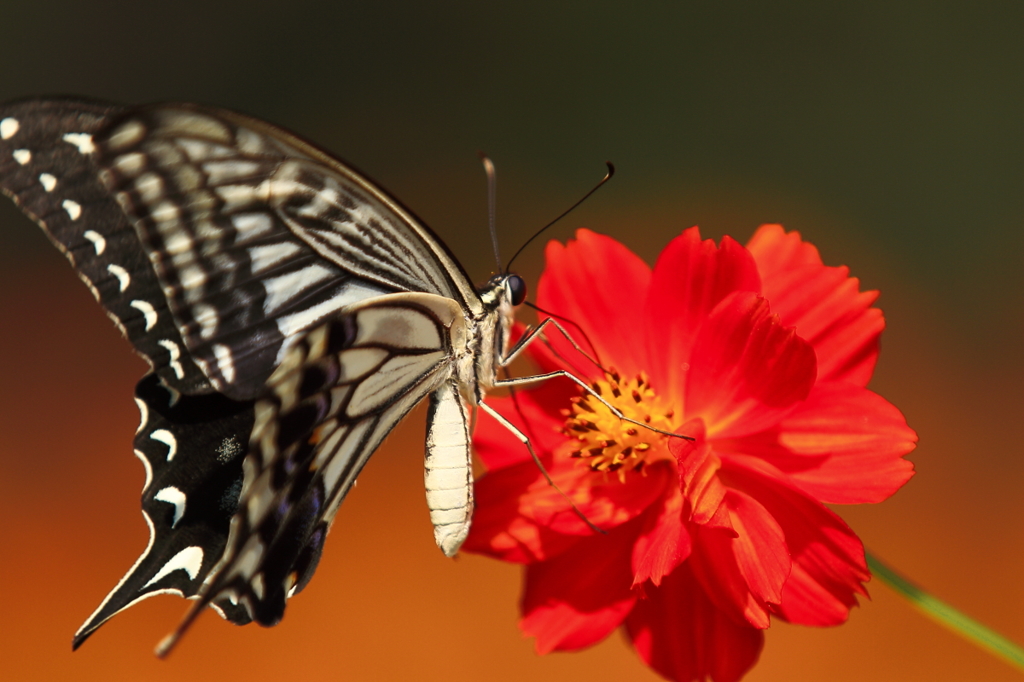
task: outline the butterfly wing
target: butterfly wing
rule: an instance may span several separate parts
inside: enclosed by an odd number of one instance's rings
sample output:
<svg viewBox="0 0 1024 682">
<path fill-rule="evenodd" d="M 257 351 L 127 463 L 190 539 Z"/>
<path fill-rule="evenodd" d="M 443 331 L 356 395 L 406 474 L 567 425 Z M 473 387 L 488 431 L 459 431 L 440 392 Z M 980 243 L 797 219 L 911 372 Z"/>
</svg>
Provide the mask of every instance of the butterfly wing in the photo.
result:
<svg viewBox="0 0 1024 682">
<path fill-rule="evenodd" d="M 452 347 L 465 337 L 465 319 L 461 308 L 451 299 L 428 294 L 394 294 L 351 306 L 324 324 L 298 336 L 268 382 L 268 392 L 258 400 L 240 502 L 221 561 L 213 571 L 183 627 L 209 602 L 219 600 L 242 604 L 259 624 L 273 625 L 282 617 L 286 599 L 302 588 L 313 574 L 331 520 L 365 463 L 383 439 L 411 408 L 452 377 Z"/>
<path fill-rule="evenodd" d="M 63 252 L 112 320 L 168 386 L 185 393 L 199 393 L 213 390 L 205 375 L 192 361 L 170 313 L 159 282 L 131 224 L 114 197 L 103 187 L 92 159 L 95 155 L 94 134 L 125 111 L 119 106 L 75 100 L 29 100 L 0 107 L 0 189 L 40 225 L 54 244 Z"/>
<path fill-rule="evenodd" d="M 46 230 L 133 345 L 152 365 L 156 375 L 140 383 L 138 397 L 154 421 L 137 436 L 136 447 L 149 472 L 142 508 L 153 533 L 149 548 L 76 636 L 76 646 L 111 615 L 151 594 L 170 591 L 193 597 L 204 583 L 202 603 L 213 603 L 232 621 L 276 622 L 283 608 L 283 596 L 301 587 L 313 573 L 327 526 L 358 471 L 394 424 L 449 374 L 450 360 L 383 345 L 397 365 L 360 379 L 358 386 L 377 386 L 384 377 L 405 377 L 407 385 L 379 385 L 380 404 L 361 413 L 329 414 L 315 421 L 313 435 L 298 430 L 295 443 L 317 444 L 318 476 L 251 475 L 228 541 L 225 518 L 237 488 L 237 462 L 215 459 L 231 435 L 245 444 L 255 414 L 263 411 L 246 471 L 279 471 L 290 460 L 282 443 L 267 445 L 266 431 L 288 431 L 300 416 L 281 399 L 298 378 L 303 386 L 316 363 L 297 362 L 290 349 L 325 321 L 337 333 L 367 318 L 351 306 L 403 291 L 426 292 L 436 300 L 429 306 L 407 304 L 395 322 L 431 310 L 434 321 L 478 315 L 482 305 L 466 276 L 441 242 L 400 205 L 353 170 L 284 130 L 229 112 L 186 105 L 163 105 L 133 109 L 78 100 L 28 100 L 0 107 L 0 187 Z M 272 515 L 248 518 L 253 500 L 274 500 Z M 265 542 L 266 556 L 253 573 L 248 542 Z M 281 379 L 267 388 L 266 380 L 281 365 Z M 351 373 L 352 354 L 335 362 Z M 199 406 L 206 393 L 218 406 Z M 336 395 L 323 385 L 319 400 Z M 207 416 L 200 426 L 194 419 L 196 410 Z M 446 322 L 449 334 L 460 325 Z"/>
<path fill-rule="evenodd" d="M 163 105 L 136 109 L 117 120 L 96 139 L 101 179 L 132 221 L 151 261 L 188 351 L 218 390 L 236 399 L 255 398 L 296 334 L 348 304 L 382 294 L 405 291 L 426 292 L 454 299 L 469 310 L 478 305 L 477 295 L 462 272 L 437 239 L 391 199 L 353 171 L 288 132 L 233 113 L 187 105 Z"/>
<path fill-rule="evenodd" d="M 189 597 L 197 593 L 204 579 L 223 554 L 230 521 L 237 509 L 243 476 L 243 463 L 254 418 L 253 401 L 237 402 L 217 393 L 194 395 L 178 394 L 164 386 L 157 375 L 150 373 L 139 382 L 134 395 L 142 417 L 134 442 L 135 452 L 146 468 L 146 480 L 142 495 L 142 512 L 151 532 L 148 546 L 128 573 L 75 634 L 72 647 L 77 648 L 88 636 L 113 615 L 147 597 L 168 593 Z M 215 605 L 224 617 L 239 625 L 251 621 L 246 609 L 223 600 Z"/>
</svg>

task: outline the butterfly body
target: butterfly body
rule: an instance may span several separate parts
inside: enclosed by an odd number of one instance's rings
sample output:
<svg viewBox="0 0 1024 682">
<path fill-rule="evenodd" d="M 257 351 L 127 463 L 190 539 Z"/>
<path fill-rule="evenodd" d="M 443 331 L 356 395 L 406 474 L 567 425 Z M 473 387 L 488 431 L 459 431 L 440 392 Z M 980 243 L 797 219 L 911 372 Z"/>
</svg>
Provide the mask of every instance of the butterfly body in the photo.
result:
<svg viewBox="0 0 1024 682">
<path fill-rule="evenodd" d="M 451 557 L 468 533 L 472 504 L 468 414 L 493 384 L 508 345 L 513 309 L 525 294 L 516 275 L 498 275 L 478 292 L 442 242 L 396 201 L 352 169 L 284 130 L 232 112 L 179 104 L 135 108 L 71 99 L 32 99 L 0 106 L 0 188 L 42 226 L 151 369 L 135 390 L 142 417 L 134 449 L 148 471 L 141 504 L 152 538 L 139 560 L 76 634 L 75 647 L 115 613 L 151 595 L 170 592 L 198 599 L 194 612 L 209 604 L 233 622 L 272 625 L 282 617 L 286 600 L 306 585 L 315 570 L 330 523 L 363 465 L 398 421 L 421 400 L 429 398 L 425 479 L 436 544 Z"/>
</svg>

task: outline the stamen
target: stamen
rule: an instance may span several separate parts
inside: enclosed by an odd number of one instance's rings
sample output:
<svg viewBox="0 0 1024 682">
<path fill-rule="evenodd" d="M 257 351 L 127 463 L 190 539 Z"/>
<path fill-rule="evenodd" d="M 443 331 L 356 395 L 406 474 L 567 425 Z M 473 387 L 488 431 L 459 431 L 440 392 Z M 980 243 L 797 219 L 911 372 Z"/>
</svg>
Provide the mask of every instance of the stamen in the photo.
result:
<svg viewBox="0 0 1024 682">
<path fill-rule="evenodd" d="M 650 430 L 639 428 L 619 417 L 593 395 L 584 394 L 571 399 L 562 433 L 577 443 L 566 453 L 569 458 L 586 460 L 588 468 L 595 472 L 616 472 L 621 482 L 631 472 L 641 472 L 647 464 L 654 460 L 671 458 L 666 442 L 667 437 Z M 627 418 L 641 421 L 661 430 L 672 431 L 678 426 L 673 420 L 675 411 L 657 395 L 644 375 L 626 380 L 614 369 L 610 369 L 603 380 L 594 381 L 591 386 L 595 393 L 603 397 Z"/>
</svg>

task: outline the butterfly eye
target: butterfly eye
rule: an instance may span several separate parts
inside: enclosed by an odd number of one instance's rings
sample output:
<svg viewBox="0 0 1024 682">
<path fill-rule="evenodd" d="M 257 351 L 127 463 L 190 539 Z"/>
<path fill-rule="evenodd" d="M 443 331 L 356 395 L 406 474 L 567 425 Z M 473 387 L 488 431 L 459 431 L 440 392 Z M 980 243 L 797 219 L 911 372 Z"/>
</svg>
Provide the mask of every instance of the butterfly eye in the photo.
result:
<svg viewBox="0 0 1024 682">
<path fill-rule="evenodd" d="M 527 294 L 527 287 L 525 281 L 519 276 L 515 274 L 510 274 L 506 280 L 506 291 L 511 304 L 514 306 L 519 306 L 525 301 Z"/>
</svg>

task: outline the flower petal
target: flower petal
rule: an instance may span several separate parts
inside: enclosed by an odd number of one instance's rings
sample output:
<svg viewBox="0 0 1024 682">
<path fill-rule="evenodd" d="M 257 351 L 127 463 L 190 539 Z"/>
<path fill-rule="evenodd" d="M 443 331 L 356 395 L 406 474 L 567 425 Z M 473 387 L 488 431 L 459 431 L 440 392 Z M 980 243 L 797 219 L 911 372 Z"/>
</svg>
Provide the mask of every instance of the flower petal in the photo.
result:
<svg viewBox="0 0 1024 682">
<path fill-rule="evenodd" d="M 741 491 L 729 489 L 726 495 L 725 502 L 736 537 L 731 537 L 726 531 L 695 525 L 694 546 L 690 562 L 696 576 L 716 605 L 739 622 L 746 621 L 754 627 L 767 628 L 770 623 L 769 615 L 773 606 L 781 602 L 783 588 L 791 570 L 791 563 L 783 531 L 771 514 L 756 500 Z"/>
<path fill-rule="evenodd" d="M 760 292 L 760 283 L 755 262 L 746 249 L 729 237 L 723 237 L 720 248 L 711 240 L 702 241 L 697 227 L 685 231 L 671 242 L 660 255 L 655 266 L 646 305 L 646 327 L 648 366 L 644 367 L 658 392 L 674 402 L 678 402 L 688 367 L 692 366 L 690 355 L 701 326 L 717 304 L 730 294 L 737 291 Z"/>
<path fill-rule="evenodd" d="M 913 464 L 903 457 L 916 447 L 917 436 L 898 409 L 876 393 L 850 384 L 831 382 L 815 386 L 807 400 L 788 415 L 772 431 L 728 443 L 716 442 L 715 449 L 754 455 L 783 471 L 810 496 L 827 503 L 847 504 L 880 502 L 890 496 L 914 475 Z"/>
<path fill-rule="evenodd" d="M 523 513 L 524 509 L 549 520 L 556 518 L 559 513 L 577 518 L 568 502 L 544 481 L 537 466 L 531 461 L 487 473 L 475 482 L 475 506 L 470 533 L 462 547 L 464 551 L 483 554 L 514 563 L 531 563 L 548 559 L 567 550 L 584 536 L 580 533 L 561 533 L 536 520 L 533 515 Z M 561 475 L 558 483 L 571 486 L 580 481 L 568 481 Z M 572 475 L 571 469 L 562 472 Z"/>
<path fill-rule="evenodd" d="M 760 432 L 772 427 L 800 401 L 806 398 L 815 380 L 815 359 L 813 349 L 791 329 L 783 327 L 778 317 L 770 313 L 767 300 L 755 294 L 738 291 L 722 301 L 703 324 L 693 350 L 685 400 L 687 418 L 704 418 L 709 439 L 728 438 Z"/>
<path fill-rule="evenodd" d="M 768 469 L 757 470 L 755 458 L 746 458 L 755 468 L 748 468 L 733 460 L 726 460 L 723 466 L 723 476 L 730 486 L 735 486 L 758 500 L 783 529 L 794 567 L 786 583 L 777 612 L 788 621 L 806 625 L 825 626 L 841 624 L 846 621 L 851 607 L 857 605 L 856 594 L 868 595 L 862 584 L 870 579 L 862 544 L 854 532 L 832 511 L 794 486 L 773 477 Z"/>
<path fill-rule="evenodd" d="M 580 649 L 601 641 L 620 625 L 638 598 L 631 588 L 630 557 L 632 545 L 638 531 L 638 523 L 632 523 L 614 530 L 605 535 L 595 535 L 579 542 L 569 551 L 551 560 L 532 565 L 527 570 L 521 609 L 523 614 L 519 626 L 526 635 L 536 637 L 536 649 L 539 654 Z"/>
<path fill-rule="evenodd" d="M 645 526 L 635 542 L 632 555 L 633 586 L 636 587 L 649 580 L 656 586 L 689 556 L 691 549 L 691 538 L 682 520 L 683 496 L 677 493 L 664 496 L 662 507 L 657 512 L 645 514 Z"/>
<path fill-rule="evenodd" d="M 511 562 L 524 563 L 546 560 L 564 551 L 580 539 L 595 535 L 594 528 L 581 518 L 580 513 L 592 524 L 607 531 L 640 516 L 674 487 L 675 470 L 664 464 L 648 467 L 645 476 L 632 475 L 624 485 L 615 477 L 593 472 L 578 460 L 554 459 L 548 471 L 555 488 L 550 485 L 532 460 L 485 474 L 475 484 L 475 510 L 470 534 L 463 547 L 468 551 L 486 554 Z"/>
<path fill-rule="evenodd" d="M 650 267 L 634 253 L 615 240 L 582 228 L 565 246 L 553 240 L 546 247 L 547 264 L 538 284 L 538 305 L 574 323 L 559 320 L 580 346 L 589 352 L 592 347 L 605 366 L 613 366 L 630 376 L 645 368 L 646 360 L 643 344 L 637 342 L 642 320 L 639 302 L 646 299 L 651 277 Z M 553 329 L 547 336 L 553 348 L 563 357 L 571 361 L 580 355 L 560 333 Z M 602 374 L 590 363 L 582 359 L 572 364 L 579 376 L 598 377 Z M 578 335 L 576 325 L 584 332 Z"/>
<path fill-rule="evenodd" d="M 813 346 L 817 355 L 819 380 L 844 380 L 864 387 L 872 376 L 879 350 L 879 338 L 885 324 L 881 311 L 871 306 L 878 297 L 878 291 L 859 292 L 859 279 L 848 277 L 848 267 L 825 267 L 815 246 L 802 241 L 798 232 L 786 234 L 780 225 L 763 225 L 747 243 L 762 277 L 763 292 L 785 325 L 795 327 L 798 334 Z"/>
<path fill-rule="evenodd" d="M 714 682 L 736 682 L 757 662 L 763 645 L 763 632 L 758 629 L 738 624 L 714 606 L 693 576 L 687 564 L 683 564 L 663 581 L 660 587 L 646 589 L 646 599 L 639 600 L 626 620 L 626 627 L 638 654 L 647 664 L 661 675 L 676 682 L 704 681 L 709 678 Z"/>
</svg>

